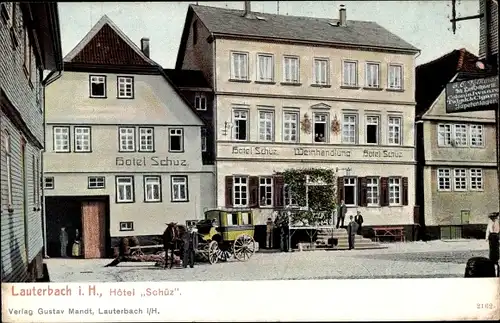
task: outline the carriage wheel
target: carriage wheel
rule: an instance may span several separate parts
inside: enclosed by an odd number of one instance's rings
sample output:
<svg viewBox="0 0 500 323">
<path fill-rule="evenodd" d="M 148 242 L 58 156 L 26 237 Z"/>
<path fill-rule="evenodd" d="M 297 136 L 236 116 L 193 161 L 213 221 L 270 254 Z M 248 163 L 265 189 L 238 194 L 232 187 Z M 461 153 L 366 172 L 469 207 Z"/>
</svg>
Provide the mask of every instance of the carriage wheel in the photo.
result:
<svg viewBox="0 0 500 323">
<path fill-rule="evenodd" d="M 144 254 L 144 253 L 141 249 L 137 249 L 137 250 L 132 251 L 131 256 L 143 256 Z"/>
<path fill-rule="evenodd" d="M 213 264 L 217 263 L 219 256 L 219 250 L 217 241 L 211 241 L 209 245 L 208 246 L 208 259 L 211 264 Z"/>
<path fill-rule="evenodd" d="M 255 243 L 254 239 L 250 236 L 245 234 L 242 234 L 237 237 L 233 244 L 233 253 L 236 259 L 240 260 L 241 261 L 247 261 L 255 252 Z"/>
</svg>

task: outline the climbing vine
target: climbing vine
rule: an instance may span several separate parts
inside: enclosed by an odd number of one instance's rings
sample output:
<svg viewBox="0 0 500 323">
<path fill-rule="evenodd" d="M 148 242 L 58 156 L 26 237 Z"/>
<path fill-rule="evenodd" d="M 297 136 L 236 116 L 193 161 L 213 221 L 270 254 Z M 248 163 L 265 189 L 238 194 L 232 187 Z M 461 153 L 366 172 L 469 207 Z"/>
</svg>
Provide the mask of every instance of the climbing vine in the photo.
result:
<svg viewBox="0 0 500 323">
<path fill-rule="evenodd" d="M 321 185 L 309 185 L 308 190 L 308 202 L 309 210 L 304 210 L 293 212 L 291 222 L 300 222 L 305 225 L 316 225 L 324 223 L 331 219 L 332 213 L 335 209 L 336 205 L 336 178 L 335 171 L 330 169 L 311 168 L 305 169 L 288 169 L 281 173 L 285 183 L 290 191 L 290 193 L 297 202 L 299 206 L 306 206 L 306 176 L 309 175 L 309 183 L 323 184 Z"/>
</svg>

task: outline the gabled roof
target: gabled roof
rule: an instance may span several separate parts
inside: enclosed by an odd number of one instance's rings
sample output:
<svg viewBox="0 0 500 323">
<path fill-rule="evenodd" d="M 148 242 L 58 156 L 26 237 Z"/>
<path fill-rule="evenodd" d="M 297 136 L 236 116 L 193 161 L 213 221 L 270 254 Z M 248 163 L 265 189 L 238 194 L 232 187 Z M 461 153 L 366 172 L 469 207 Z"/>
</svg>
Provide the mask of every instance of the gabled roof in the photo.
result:
<svg viewBox="0 0 500 323">
<path fill-rule="evenodd" d="M 189 70 L 167 69 L 163 69 L 167 75 L 172 81 L 174 84 L 180 88 L 211 88 L 211 87 L 201 71 L 197 70 Z"/>
<path fill-rule="evenodd" d="M 334 19 L 307 17 L 261 13 L 254 13 L 252 20 L 244 16 L 244 11 L 240 10 L 194 5 L 189 6 L 179 51 L 177 68 L 181 66 L 192 17 L 195 14 L 215 37 L 220 36 L 236 36 L 247 39 L 256 39 L 281 40 L 328 45 L 349 46 L 405 51 L 411 53 L 418 53 L 418 49 L 378 24 L 374 22 L 347 20 L 347 27 L 336 26 L 338 20 Z"/>
<path fill-rule="evenodd" d="M 416 117 L 419 118 L 429 110 L 434 102 L 444 90 L 447 84 L 452 81 L 456 75 L 458 80 L 468 77 L 475 76 L 481 77 L 489 72 L 488 65 L 485 71 L 476 67 L 477 56 L 463 48 L 458 50 L 454 50 L 428 63 L 420 65 L 416 67 L 416 91 L 415 95 L 416 99 Z"/>
<path fill-rule="evenodd" d="M 112 21 L 107 15 L 104 15 L 93 27 L 81 41 L 77 45 L 72 51 L 65 56 L 64 62 L 73 63 L 93 64 L 102 65 L 118 65 L 139 66 L 158 65 L 145 55 L 134 42 L 129 39 Z"/>
</svg>

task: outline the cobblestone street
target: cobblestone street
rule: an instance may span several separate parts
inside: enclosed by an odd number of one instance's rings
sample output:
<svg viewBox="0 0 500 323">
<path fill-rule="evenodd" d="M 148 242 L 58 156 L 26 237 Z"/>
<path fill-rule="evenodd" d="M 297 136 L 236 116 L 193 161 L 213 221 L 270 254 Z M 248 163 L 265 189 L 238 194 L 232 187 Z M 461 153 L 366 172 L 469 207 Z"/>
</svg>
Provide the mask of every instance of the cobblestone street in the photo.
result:
<svg viewBox="0 0 500 323">
<path fill-rule="evenodd" d="M 152 263 L 122 263 L 115 267 L 103 267 L 111 261 L 107 259 L 90 260 L 58 259 L 47 259 L 50 278 L 52 282 L 109 282 L 138 281 L 195 281 L 218 280 L 260 280 L 291 279 L 338 279 L 361 278 L 430 278 L 463 277 L 466 260 L 474 256 L 488 256 L 487 242 L 483 240 L 465 240 L 454 242 L 433 241 L 429 242 L 399 243 L 388 244 L 388 249 L 340 251 L 316 251 L 285 253 L 257 253 L 247 262 L 230 261 L 213 265 L 203 263 L 197 264 L 194 268 L 165 270 L 156 266 Z"/>
</svg>

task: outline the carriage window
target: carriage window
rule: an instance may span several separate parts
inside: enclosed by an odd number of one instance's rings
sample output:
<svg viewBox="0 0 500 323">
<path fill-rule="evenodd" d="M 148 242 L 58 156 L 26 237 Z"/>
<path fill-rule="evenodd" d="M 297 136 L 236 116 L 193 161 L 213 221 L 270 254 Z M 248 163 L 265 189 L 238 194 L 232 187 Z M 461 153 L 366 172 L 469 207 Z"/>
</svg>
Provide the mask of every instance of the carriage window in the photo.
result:
<svg viewBox="0 0 500 323">
<path fill-rule="evenodd" d="M 227 213 L 227 226 L 233 226 L 238 225 L 238 214 L 236 213 Z"/>
<path fill-rule="evenodd" d="M 251 213 L 242 213 L 242 225 L 248 225 L 252 224 Z"/>
</svg>

